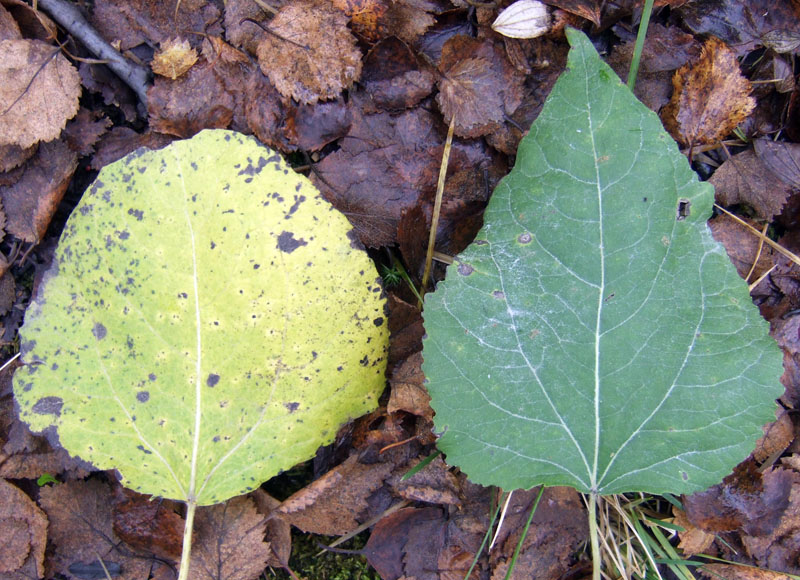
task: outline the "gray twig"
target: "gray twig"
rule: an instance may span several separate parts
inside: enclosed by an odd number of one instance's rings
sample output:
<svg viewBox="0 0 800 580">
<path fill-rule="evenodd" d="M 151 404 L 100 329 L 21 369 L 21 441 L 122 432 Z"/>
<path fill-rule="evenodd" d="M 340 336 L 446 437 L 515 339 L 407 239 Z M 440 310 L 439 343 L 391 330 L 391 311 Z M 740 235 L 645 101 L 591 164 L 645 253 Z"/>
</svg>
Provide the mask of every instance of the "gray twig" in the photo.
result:
<svg viewBox="0 0 800 580">
<path fill-rule="evenodd" d="M 51 17 L 89 49 L 97 58 L 106 61 L 107 66 L 117 74 L 137 95 L 146 108 L 147 102 L 147 90 L 149 86 L 149 72 L 147 68 L 133 63 L 128 60 L 100 36 L 98 32 L 87 22 L 77 7 L 66 0 L 38 0 L 38 6 L 46 11 Z"/>
</svg>

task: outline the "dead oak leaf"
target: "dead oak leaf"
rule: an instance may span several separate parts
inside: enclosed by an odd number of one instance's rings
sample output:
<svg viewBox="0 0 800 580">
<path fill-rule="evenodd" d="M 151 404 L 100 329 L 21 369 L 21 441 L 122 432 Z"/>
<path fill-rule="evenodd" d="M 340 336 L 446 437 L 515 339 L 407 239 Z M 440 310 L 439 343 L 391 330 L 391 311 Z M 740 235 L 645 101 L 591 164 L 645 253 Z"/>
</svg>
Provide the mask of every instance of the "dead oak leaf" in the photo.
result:
<svg viewBox="0 0 800 580">
<path fill-rule="evenodd" d="M 264 541 L 266 519 L 258 512 L 251 498 L 239 496 L 221 504 L 199 508 L 195 517 L 190 571 L 188 576 L 194 580 L 255 580 L 263 572 L 271 555 L 269 543 Z"/>
<path fill-rule="evenodd" d="M 195 49 L 191 47 L 188 41 L 184 39 L 176 38 L 162 43 L 160 49 L 154 56 L 151 66 L 154 73 L 174 80 L 186 73 L 198 60 L 198 55 Z"/>
<path fill-rule="evenodd" d="M 2 578 L 16 578 L 15 572 L 20 572 L 27 562 L 35 569 L 36 577 L 40 578 L 44 577 L 44 560 L 47 535 L 47 519 L 44 514 L 28 496 L 18 488 L 3 479 L 0 479 L 0 542 L 5 547 L 0 552 L 0 574 L 10 574 Z"/>
<path fill-rule="evenodd" d="M 81 89 L 79 74 L 55 46 L 36 40 L 0 40 L 0 54 L 4 55 L 0 61 L 0 104 L 0 145 L 17 145 L 23 148 L 29 147 L 40 141 L 49 141 L 58 137 L 68 120 L 78 112 Z"/>
<path fill-rule="evenodd" d="M 347 28 L 347 18 L 343 13 L 328 6 L 306 1 L 299 1 L 284 6 L 269 24 L 270 34 L 263 38 L 258 47 L 257 54 L 261 69 L 281 94 L 306 104 L 335 98 L 358 79 L 361 73 L 361 54 L 356 45 L 356 40 Z"/>
<path fill-rule="evenodd" d="M 697 62 L 682 66 L 673 77 L 673 96 L 662 112 L 662 119 L 666 128 L 678 142 L 687 146 L 715 143 L 727 135 L 751 113 L 755 106 L 755 100 L 750 96 L 751 88 L 750 82 L 742 76 L 735 53 L 717 38 L 711 36 L 705 44 Z"/>
<path fill-rule="evenodd" d="M 524 78 L 509 62 L 499 46 L 488 40 L 481 40 L 464 36 L 455 36 L 447 41 L 443 47 L 439 69 L 442 74 L 439 85 L 438 103 L 447 124 L 454 118 L 456 135 L 469 138 L 485 135 L 498 129 L 504 122 L 507 115 L 513 113 L 521 103 Z"/>
</svg>

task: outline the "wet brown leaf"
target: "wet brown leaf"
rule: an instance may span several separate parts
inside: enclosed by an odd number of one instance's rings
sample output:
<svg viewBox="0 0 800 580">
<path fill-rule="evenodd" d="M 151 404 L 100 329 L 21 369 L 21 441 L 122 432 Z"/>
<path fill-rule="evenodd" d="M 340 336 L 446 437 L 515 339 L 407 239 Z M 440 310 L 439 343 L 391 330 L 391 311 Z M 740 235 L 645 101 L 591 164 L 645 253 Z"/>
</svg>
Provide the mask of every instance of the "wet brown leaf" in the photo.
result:
<svg viewBox="0 0 800 580">
<path fill-rule="evenodd" d="M 323 102 L 313 105 L 294 105 L 290 106 L 285 119 L 284 131 L 286 142 L 294 147 L 307 151 L 316 151 L 346 135 L 350 127 L 351 121 L 350 109 L 342 98 L 333 101 Z"/>
<path fill-rule="evenodd" d="M 161 43 L 160 49 L 154 56 L 151 66 L 154 73 L 174 80 L 186 73 L 198 60 L 198 55 L 196 50 L 192 48 L 187 40 L 179 38 L 174 38 Z"/>
<path fill-rule="evenodd" d="M 450 39 L 444 44 L 439 69 L 442 75 L 439 81 L 439 92 L 437 101 L 447 124 L 455 117 L 455 135 L 471 138 L 487 134 L 499 128 L 504 122 L 507 114 L 512 114 L 521 103 L 524 78 L 508 61 L 500 46 L 487 39 L 481 40 L 464 36 L 457 36 Z"/>
<path fill-rule="evenodd" d="M 257 69 L 247 80 L 245 87 L 245 117 L 248 129 L 262 142 L 272 148 L 284 152 L 290 152 L 296 148 L 287 142 L 285 128 L 287 112 L 291 107 L 289 100 L 281 96 L 261 71 Z"/>
<path fill-rule="evenodd" d="M 792 478 L 788 471 L 781 469 L 774 469 L 761 473 L 753 460 L 749 459 L 735 468 L 734 472 L 721 483 L 706 490 L 685 497 L 683 502 L 687 517 L 692 524 L 706 531 L 713 533 L 740 530 L 745 534 L 755 536 L 769 535 L 778 525 L 789 504 L 789 496 L 792 486 Z"/>
<path fill-rule="evenodd" d="M 662 119 L 666 128 L 678 142 L 688 146 L 714 143 L 725 137 L 749 115 L 755 106 L 755 100 L 749 96 L 751 88 L 749 81 L 742 76 L 734 52 L 714 36 L 706 41 L 699 59 L 694 64 L 682 66 L 673 77 L 673 94 L 669 104 L 662 110 Z"/>
<path fill-rule="evenodd" d="M 80 77 L 77 71 L 60 52 L 59 48 L 37 40 L 2 40 L 0 44 L 0 54 L 4 55 L 0 62 L 0 139 L 0 145 L 17 145 L 23 148 L 29 147 L 40 141 L 49 141 L 58 137 L 68 120 L 78 112 L 78 100 L 81 94 Z"/>
<path fill-rule="evenodd" d="M 28 242 L 37 243 L 42 239 L 53 215 L 67 188 L 77 165 L 77 155 L 62 141 L 54 141 L 40 145 L 35 156 L 24 165 L 7 175 L 16 181 L 9 186 L 0 186 L 0 198 L 7 217 L 6 232 Z"/>
<path fill-rule="evenodd" d="M 128 122 L 134 122 L 138 116 L 139 101 L 135 93 L 116 75 L 106 66 L 98 64 L 80 63 L 79 72 L 83 86 L 88 90 L 102 96 L 103 102 L 107 105 L 119 107 Z"/>
<path fill-rule="evenodd" d="M 215 3 L 204 0 L 181 0 L 177 12 L 175 2 L 163 2 L 159 0 L 97 0 L 93 5 L 91 22 L 108 41 L 113 43 L 118 42 L 120 49 L 126 50 L 144 43 L 154 47 L 175 37 L 176 32 L 187 35 L 192 46 L 199 46 L 203 38 L 203 34 L 218 35 L 222 32 L 220 25 L 221 15 Z"/>
<path fill-rule="evenodd" d="M 23 37 L 48 42 L 57 37 L 58 33 L 58 28 L 54 22 L 41 10 L 34 10 L 32 6 L 26 3 L 22 0 L 0 0 L 0 4 L 10 13 L 18 25 Z"/>
<path fill-rule="evenodd" d="M 0 544 L 4 545 L 0 553 L 0 575 L 11 580 L 25 577 L 23 568 L 27 566 L 39 579 L 45 576 L 44 564 L 45 550 L 47 540 L 47 519 L 44 514 L 26 494 L 10 483 L 0 477 Z"/>
<path fill-rule="evenodd" d="M 256 54 L 258 45 L 263 38 L 268 35 L 260 26 L 267 27 L 270 14 L 252 0 L 226 0 L 224 11 L 224 20 L 225 38 L 231 45 L 244 50 L 252 55 Z M 247 19 L 255 20 L 258 24 L 248 21 Z"/>
<path fill-rule="evenodd" d="M 362 83 L 366 91 L 372 98 L 376 106 L 388 110 L 404 109 L 414 106 L 431 93 L 434 85 L 434 76 L 429 66 L 399 38 L 389 37 L 376 44 L 365 57 L 362 78 Z"/>
<path fill-rule="evenodd" d="M 380 463 L 365 465 L 358 462 L 357 456 L 353 455 L 343 463 L 329 471 L 320 478 L 294 494 L 282 503 L 277 512 L 283 515 L 283 520 L 304 531 L 324 535 L 343 535 L 355 529 L 362 522 L 361 517 L 369 507 L 367 501 L 370 495 L 381 487 L 393 468 L 390 463 Z"/>
<path fill-rule="evenodd" d="M 178 562 L 180 558 L 185 521 L 174 510 L 174 503 L 124 489 L 119 491 L 113 505 L 112 513 L 114 533 L 133 548 L 173 562 Z"/>
<path fill-rule="evenodd" d="M 211 506 L 199 507 L 195 518 L 194 531 L 189 577 L 195 580 L 256 580 L 264 570 L 271 555 L 269 543 L 264 540 L 267 519 L 256 510 L 253 500 L 245 496 L 230 499 L 224 503 Z"/>
<path fill-rule="evenodd" d="M 149 576 L 151 568 L 155 563 L 142 558 L 132 557 L 131 552 L 116 549 L 119 542 L 112 529 L 112 495 L 109 487 L 96 479 L 85 481 L 70 481 L 41 488 L 39 502 L 49 521 L 49 541 L 56 547 L 51 561 L 55 572 L 68 575 L 71 566 L 97 564 L 97 558 L 120 567 L 121 571 L 119 578 L 126 580 L 140 580 Z"/>
<path fill-rule="evenodd" d="M 726 160 L 708 180 L 715 186 L 717 203 L 726 206 L 745 204 L 754 210 L 760 218 L 770 221 L 781 212 L 793 190 L 792 186 L 782 180 L 764 163 L 763 158 L 751 150 L 747 150 Z"/>
<path fill-rule="evenodd" d="M 345 89 L 350 88 L 361 74 L 361 54 L 356 45 L 356 41 L 347 28 L 347 18 L 341 12 L 326 5 L 307 0 L 301 0 L 284 6 L 269 23 L 269 29 L 273 32 L 262 39 L 257 50 L 260 67 L 281 94 L 307 104 L 335 98 Z"/>
</svg>

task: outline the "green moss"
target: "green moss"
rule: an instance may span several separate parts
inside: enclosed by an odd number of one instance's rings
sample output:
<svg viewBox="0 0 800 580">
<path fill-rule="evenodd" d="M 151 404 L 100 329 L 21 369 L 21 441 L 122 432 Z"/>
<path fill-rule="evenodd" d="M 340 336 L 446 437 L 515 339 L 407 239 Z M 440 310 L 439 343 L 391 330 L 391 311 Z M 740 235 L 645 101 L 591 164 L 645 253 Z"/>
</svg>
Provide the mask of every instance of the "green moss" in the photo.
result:
<svg viewBox="0 0 800 580">
<path fill-rule="evenodd" d="M 300 578 L 307 580 L 380 580 L 380 576 L 367 562 L 366 557 L 356 554 L 341 554 L 325 551 L 320 547 L 320 543 L 329 544 L 337 538 L 302 533 L 293 529 L 293 536 L 292 555 L 289 562 L 291 570 Z M 290 580 L 291 576 L 284 570 L 273 569 L 264 573 L 263 578 L 268 579 Z M 359 550 L 365 545 L 369 535 L 365 533 L 354 538 L 347 543 L 347 548 L 353 550 Z"/>
</svg>

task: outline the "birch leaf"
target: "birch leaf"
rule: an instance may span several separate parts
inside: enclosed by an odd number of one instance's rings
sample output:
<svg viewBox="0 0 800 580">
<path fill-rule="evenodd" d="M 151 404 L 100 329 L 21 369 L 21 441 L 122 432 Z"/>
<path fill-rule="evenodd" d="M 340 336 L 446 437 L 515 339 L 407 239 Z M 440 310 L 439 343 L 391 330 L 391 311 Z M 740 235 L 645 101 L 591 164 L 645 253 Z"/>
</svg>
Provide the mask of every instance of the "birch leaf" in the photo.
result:
<svg viewBox="0 0 800 580">
<path fill-rule="evenodd" d="M 64 448 L 101 469 L 118 469 L 126 486 L 140 492 L 208 506 L 257 488 L 264 480 L 313 455 L 317 447 L 331 441 L 341 423 L 373 408 L 383 387 L 387 330 L 382 293 L 373 264 L 359 246 L 345 217 L 330 206 L 305 178 L 292 172 L 274 152 L 239 134 L 216 129 L 156 151 L 138 151 L 103 169 L 68 221 L 51 269 L 21 331 L 23 359 L 28 363 L 14 377 L 21 417 L 36 431 L 56 432 Z"/>
<path fill-rule="evenodd" d="M 781 354 L 723 248 L 712 239 L 706 224 L 713 200 L 713 187 L 699 181 L 655 114 L 641 105 L 598 55 L 585 35 L 571 30 L 568 69 L 558 80 L 540 115 L 520 145 L 515 168 L 495 189 L 476 240 L 449 268 L 447 279 L 426 297 L 424 363 L 441 450 L 475 482 L 510 489 L 565 485 L 593 495 L 634 491 L 689 493 L 718 482 L 752 450 L 763 424 L 774 418 L 775 398 L 781 394 Z"/>
</svg>

